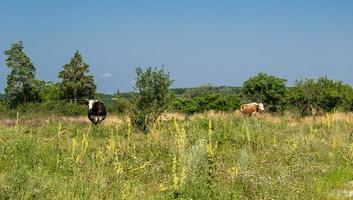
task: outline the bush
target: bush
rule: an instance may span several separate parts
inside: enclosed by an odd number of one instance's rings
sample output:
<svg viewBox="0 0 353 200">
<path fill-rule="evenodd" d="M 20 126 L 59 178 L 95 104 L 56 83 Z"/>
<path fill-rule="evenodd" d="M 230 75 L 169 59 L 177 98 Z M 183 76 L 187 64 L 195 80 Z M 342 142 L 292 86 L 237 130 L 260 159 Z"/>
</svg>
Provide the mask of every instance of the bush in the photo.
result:
<svg viewBox="0 0 353 200">
<path fill-rule="evenodd" d="M 185 113 L 189 115 L 194 114 L 192 113 L 200 112 L 198 105 L 196 100 L 191 98 L 179 97 L 180 98 L 176 98 L 172 103 L 172 108 L 177 111 Z"/>
<path fill-rule="evenodd" d="M 0 111 L 2 114 L 1 116 L 0 114 L 0 118 L 6 118 L 12 115 L 13 115 L 13 113 L 10 112 L 12 112 L 10 108 L 9 107 L 9 106 L 5 99 L 1 99 L 0 102 Z M 16 112 L 15 113 L 14 111 L 14 116 L 16 116 Z"/>
<path fill-rule="evenodd" d="M 260 73 L 255 76 L 244 82 L 241 92 L 243 102 L 260 102 L 264 103 L 268 110 L 272 112 L 284 111 L 285 101 L 286 88 L 285 84 L 287 80 L 286 79 L 278 78 L 274 76 L 267 75 L 266 73 Z"/>
<path fill-rule="evenodd" d="M 208 111 L 208 110 L 229 111 L 237 109 L 240 105 L 240 99 L 239 95 L 235 94 L 229 95 L 213 94 L 207 93 L 204 95 L 193 98 L 184 97 L 180 97 L 173 101 L 172 106 L 174 110 L 182 112 L 190 115 L 194 113 Z"/>
<path fill-rule="evenodd" d="M 334 110 L 351 111 L 353 107 L 353 100 L 352 89 L 348 84 L 344 84 L 340 81 L 335 81 L 326 77 L 322 77 L 316 80 L 314 79 L 308 79 L 296 81 L 295 87 L 291 88 L 288 94 L 288 101 L 297 108 L 302 116 L 325 112 L 330 112 Z"/>
<path fill-rule="evenodd" d="M 21 116 L 25 115 L 28 117 L 33 118 L 33 117 L 37 118 L 40 116 L 56 115 L 69 116 L 75 116 L 86 115 L 87 113 L 87 105 L 78 104 L 76 105 L 73 103 L 62 101 L 45 101 L 47 102 L 39 103 L 30 103 L 22 104 L 13 109 L 9 109 L 7 105 L 5 103 L 1 103 L 2 108 L 1 109 L 2 113 L 7 113 L 1 117 L 8 118 L 15 118 L 17 113 L 18 112 L 19 112 Z"/>
<path fill-rule="evenodd" d="M 148 67 L 144 72 L 141 68 L 137 68 L 136 71 L 137 75 L 135 89 L 137 93 L 132 93 L 131 104 L 131 110 L 130 115 L 131 121 L 134 127 L 140 131 L 147 133 L 158 118 L 166 109 L 170 103 L 172 96 L 170 89 L 172 82 L 168 72 L 164 71 L 164 68 L 160 69 Z"/>
<path fill-rule="evenodd" d="M 39 91 L 36 92 L 39 94 L 39 100 L 43 102 L 50 101 L 55 101 L 59 100 L 61 95 L 59 85 L 49 81 L 50 82 L 46 82 L 41 80 L 37 80 L 36 83 L 37 87 L 35 88 Z"/>
<path fill-rule="evenodd" d="M 128 110 L 129 105 L 129 101 L 125 98 L 118 96 L 114 98 L 113 99 L 112 103 L 110 107 L 107 107 L 108 113 L 109 111 L 118 114 L 123 114 L 127 112 Z"/>
</svg>

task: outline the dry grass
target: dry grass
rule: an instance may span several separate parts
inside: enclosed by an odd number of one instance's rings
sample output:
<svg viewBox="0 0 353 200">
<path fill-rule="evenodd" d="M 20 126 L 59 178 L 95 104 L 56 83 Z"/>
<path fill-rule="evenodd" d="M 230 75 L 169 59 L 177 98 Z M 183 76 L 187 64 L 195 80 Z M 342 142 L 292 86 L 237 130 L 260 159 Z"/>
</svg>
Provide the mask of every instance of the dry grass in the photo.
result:
<svg viewBox="0 0 353 200">
<path fill-rule="evenodd" d="M 326 123 L 328 119 L 332 123 L 336 122 L 340 122 L 353 123 L 353 113 L 348 113 L 337 112 L 329 114 L 316 116 L 299 117 L 296 115 L 288 113 L 282 116 L 278 115 L 274 115 L 267 113 L 262 113 L 255 117 L 263 121 L 278 124 L 284 122 L 288 123 L 288 125 L 293 127 L 301 125 L 312 125 Z M 193 120 L 197 120 L 207 118 L 212 118 L 220 120 L 226 119 L 230 117 L 243 118 L 249 118 L 248 116 L 244 116 L 238 109 L 234 112 L 210 111 L 203 113 L 199 113 L 188 117 L 187 115 L 180 113 L 164 113 L 160 118 L 161 121 L 169 121 L 175 119 L 179 121 L 183 121 L 187 119 Z M 32 126 L 39 126 L 53 122 L 68 123 L 86 124 L 90 122 L 86 116 L 68 117 L 52 115 L 44 119 L 23 119 L 19 118 L 19 125 Z M 103 123 L 108 125 L 115 124 L 119 124 L 126 123 L 130 117 L 126 116 L 108 115 Z M 7 127 L 11 126 L 15 126 L 17 122 L 16 119 L 0 119 L 0 126 L 4 126 Z"/>
</svg>

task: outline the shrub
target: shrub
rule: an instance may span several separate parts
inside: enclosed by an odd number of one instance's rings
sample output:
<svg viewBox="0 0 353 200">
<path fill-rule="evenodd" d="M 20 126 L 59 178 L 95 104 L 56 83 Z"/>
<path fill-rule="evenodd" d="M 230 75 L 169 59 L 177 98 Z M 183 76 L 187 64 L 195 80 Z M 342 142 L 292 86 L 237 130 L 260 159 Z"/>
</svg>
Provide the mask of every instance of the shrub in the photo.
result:
<svg viewBox="0 0 353 200">
<path fill-rule="evenodd" d="M 174 100 L 172 104 L 173 109 L 187 114 L 191 114 L 199 112 L 202 112 L 210 110 L 225 111 L 229 111 L 234 110 L 239 107 L 240 103 L 240 99 L 239 95 L 235 94 L 229 95 L 224 95 L 212 93 L 206 93 L 206 94 L 193 98 L 184 97 L 180 97 Z"/>
<path fill-rule="evenodd" d="M 187 114 L 190 115 L 196 112 L 199 112 L 198 105 L 196 101 L 194 99 L 182 97 L 178 97 L 180 98 L 176 98 L 172 103 L 172 107 L 174 110 L 182 112 Z"/>
<path fill-rule="evenodd" d="M 114 112 L 114 113 L 118 114 L 122 114 L 126 113 L 128 109 L 129 103 L 127 99 L 119 96 L 118 96 L 114 98 L 113 99 L 112 103 L 110 107 L 107 107 L 108 111 Z"/>
<path fill-rule="evenodd" d="M 44 102 L 47 101 L 55 101 L 59 100 L 61 95 L 62 95 L 60 92 L 59 84 L 51 82 L 46 82 L 42 80 L 38 80 L 36 81 L 37 87 L 35 88 L 39 91 L 36 92 L 39 94 L 39 100 Z"/>
<path fill-rule="evenodd" d="M 45 101 L 47 102 L 37 103 L 30 103 L 22 104 L 18 106 L 14 109 L 7 109 L 6 115 L 3 116 L 6 117 L 14 118 L 16 117 L 16 113 L 19 112 L 22 117 L 23 114 L 31 118 L 33 117 L 37 118 L 40 116 L 56 115 L 69 116 L 75 116 L 86 115 L 87 111 L 87 105 L 78 104 L 76 105 L 73 103 L 62 101 Z"/>
<path fill-rule="evenodd" d="M 165 71 L 163 67 L 160 69 L 148 67 L 145 71 L 138 67 L 136 70 L 137 75 L 135 89 L 137 93 L 132 93 L 131 104 L 131 110 L 130 115 L 131 121 L 134 127 L 142 132 L 147 133 L 158 118 L 165 110 L 168 106 L 171 100 L 172 96 L 170 89 L 172 82 L 170 79 L 169 73 Z"/>
<path fill-rule="evenodd" d="M 348 84 L 344 84 L 340 81 L 335 81 L 326 77 L 322 77 L 316 80 L 314 79 L 307 79 L 297 80 L 294 87 L 289 91 L 288 100 L 291 104 L 295 105 L 302 116 L 314 114 L 318 112 L 330 112 L 334 110 L 351 111 L 353 103 L 352 89 Z"/>
<path fill-rule="evenodd" d="M 265 73 L 259 73 L 259 74 L 251 78 L 244 82 L 241 92 L 242 98 L 244 102 L 263 102 L 270 112 L 284 111 L 285 101 L 286 88 L 285 84 L 287 80 L 282 78 L 278 78 L 274 76 L 268 75 Z"/>
</svg>

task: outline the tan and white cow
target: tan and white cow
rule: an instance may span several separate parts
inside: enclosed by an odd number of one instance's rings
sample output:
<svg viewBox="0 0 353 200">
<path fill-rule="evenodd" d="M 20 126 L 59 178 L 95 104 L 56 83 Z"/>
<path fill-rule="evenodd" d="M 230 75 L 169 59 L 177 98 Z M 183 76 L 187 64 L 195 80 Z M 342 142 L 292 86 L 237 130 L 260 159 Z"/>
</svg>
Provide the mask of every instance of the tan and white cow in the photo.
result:
<svg viewBox="0 0 353 200">
<path fill-rule="evenodd" d="M 240 106 L 240 110 L 243 114 L 251 116 L 256 115 L 260 112 L 265 110 L 264 107 L 265 106 L 261 103 L 251 103 L 247 104 L 243 104 Z"/>
</svg>

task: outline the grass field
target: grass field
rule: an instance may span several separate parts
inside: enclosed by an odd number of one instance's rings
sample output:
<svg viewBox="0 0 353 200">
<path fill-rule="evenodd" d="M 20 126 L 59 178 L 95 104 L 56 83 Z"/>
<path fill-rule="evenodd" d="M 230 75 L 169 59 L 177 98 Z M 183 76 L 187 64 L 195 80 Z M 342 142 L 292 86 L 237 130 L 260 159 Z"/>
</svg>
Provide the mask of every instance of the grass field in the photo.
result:
<svg viewBox="0 0 353 200">
<path fill-rule="evenodd" d="M 174 198 L 187 199 L 345 199 L 353 189 L 353 114 L 336 113 L 318 117 L 298 118 L 287 115 L 279 117 L 267 115 L 263 115 L 256 118 L 245 118 L 238 114 L 230 113 L 205 113 L 186 118 L 181 115 L 168 115 L 147 135 L 134 133 L 127 119 L 120 117 L 111 117 L 98 127 L 92 127 L 84 117 L 78 118 L 51 117 L 40 119 L 35 119 L 17 120 L 0 119 L 0 199 L 170 199 Z"/>
</svg>

